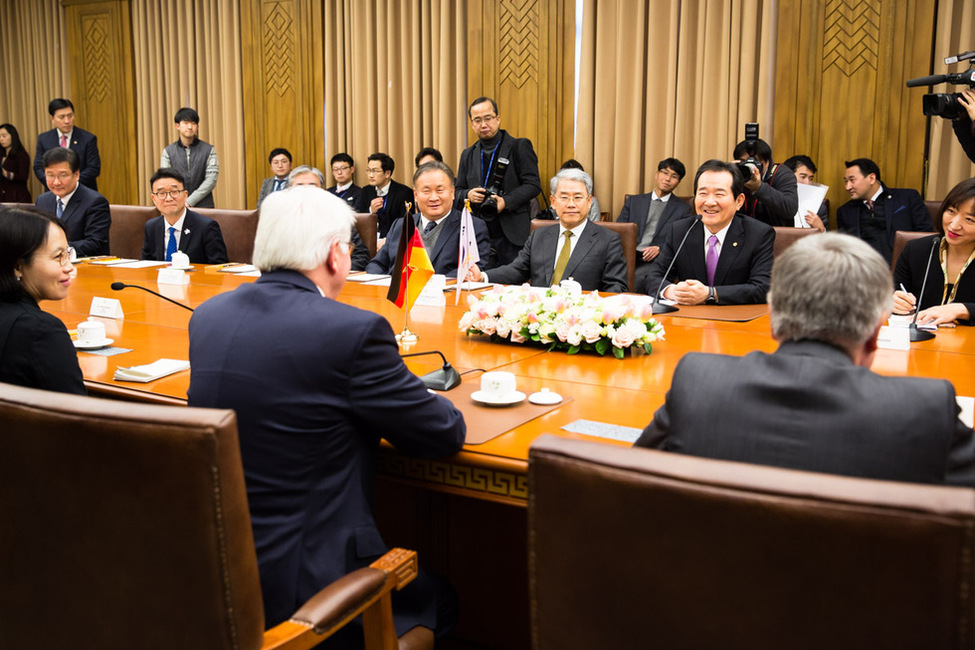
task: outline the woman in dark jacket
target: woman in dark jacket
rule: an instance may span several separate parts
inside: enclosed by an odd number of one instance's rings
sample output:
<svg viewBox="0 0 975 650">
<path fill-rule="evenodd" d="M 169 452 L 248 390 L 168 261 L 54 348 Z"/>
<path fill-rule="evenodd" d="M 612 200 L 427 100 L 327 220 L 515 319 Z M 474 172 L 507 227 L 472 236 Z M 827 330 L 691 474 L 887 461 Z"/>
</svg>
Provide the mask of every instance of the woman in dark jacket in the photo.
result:
<svg viewBox="0 0 975 650">
<path fill-rule="evenodd" d="M 27 184 L 30 177 L 31 160 L 29 155 L 23 147 L 17 129 L 11 124 L 0 124 L 0 203 L 31 203 L 32 199 Z"/>
</svg>

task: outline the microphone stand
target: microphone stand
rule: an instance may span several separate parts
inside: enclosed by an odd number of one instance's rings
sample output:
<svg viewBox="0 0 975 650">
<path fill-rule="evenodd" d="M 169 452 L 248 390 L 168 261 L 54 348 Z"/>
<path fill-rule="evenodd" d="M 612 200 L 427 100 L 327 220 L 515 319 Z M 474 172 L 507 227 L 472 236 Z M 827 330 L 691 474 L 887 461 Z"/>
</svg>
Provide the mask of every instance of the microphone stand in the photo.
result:
<svg viewBox="0 0 975 650">
<path fill-rule="evenodd" d="M 461 378 L 456 369 L 452 367 L 443 354 L 437 350 L 432 351 L 420 352 L 400 355 L 402 358 L 428 355 L 435 354 L 439 355 L 443 361 L 443 366 L 438 370 L 433 371 L 421 377 L 420 378 L 426 387 L 433 390 L 442 391 L 446 391 L 454 388 L 461 383 Z"/>
<path fill-rule="evenodd" d="M 662 290 L 664 289 L 664 285 L 691 231 L 702 219 L 701 215 L 695 215 L 692 225 L 687 229 L 660 282 L 654 296 L 652 313 L 655 315 L 660 314 L 670 313 L 680 310 L 676 305 L 667 305 L 660 302 Z"/>
<path fill-rule="evenodd" d="M 921 290 L 917 297 L 914 316 L 909 327 L 910 341 L 915 342 L 929 340 L 935 338 L 935 333 L 925 330 L 920 330 L 917 326 L 916 322 L 920 311 L 920 303 L 925 291 L 926 286 L 935 249 L 940 242 L 941 238 L 940 236 L 934 239 L 928 256 L 926 270 L 923 278 Z"/>
<path fill-rule="evenodd" d="M 115 291 L 120 291 L 127 288 L 136 288 L 156 296 L 192 312 L 195 309 L 152 290 L 139 285 L 127 284 L 120 282 L 113 282 L 111 285 L 111 289 Z"/>
</svg>

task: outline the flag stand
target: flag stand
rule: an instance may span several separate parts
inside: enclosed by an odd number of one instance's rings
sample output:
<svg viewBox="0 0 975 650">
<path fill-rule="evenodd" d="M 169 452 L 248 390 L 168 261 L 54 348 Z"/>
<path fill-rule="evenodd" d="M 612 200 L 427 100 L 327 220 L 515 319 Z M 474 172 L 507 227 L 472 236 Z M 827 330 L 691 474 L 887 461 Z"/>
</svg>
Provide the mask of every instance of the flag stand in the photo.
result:
<svg viewBox="0 0 975 650">
<path fill-rule="evenodd" d="M 397 342 L 402 345 L 415 343 L 419 340 L 419 336 L 410 330 L 409 325 L 410 304 L 409 299 L 409 283 L 410 267 L 408 263 L 403 265 L 406 272 L 405 287 L 405 298 L 404 305 L 406 306 L 405 313 L 405 321 L 404 328 L 400 333 L 395 335 Z M 411 203 L 407 202 L 405 205 L 406 209 L 406 219 L 410 218 Z"/>
</svg>

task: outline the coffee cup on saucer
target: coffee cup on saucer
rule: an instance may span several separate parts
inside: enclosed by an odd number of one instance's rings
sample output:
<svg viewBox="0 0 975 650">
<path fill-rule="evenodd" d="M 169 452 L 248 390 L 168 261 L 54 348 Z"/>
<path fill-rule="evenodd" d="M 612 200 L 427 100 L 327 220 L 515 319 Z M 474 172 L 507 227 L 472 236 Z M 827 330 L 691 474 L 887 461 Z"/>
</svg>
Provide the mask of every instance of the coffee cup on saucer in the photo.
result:
<svg viewBox="0 0 975 650">
<path fill-rule="evenodd" d="M 105 325 L 101 322 L 89 319 L 78 324 L 77 328 L 77 340 L 79 345 L 84 346 L 95 346 L 103 344 L 106 338 L 106 332 Z"/>
<path fill-rule="evenodd" d="M 175 269 L 186 269 L 190 268 L 190 260 L 188 255 L 179 251 L 178 251 L 171 256 L 171 266 Z"/>
<path fill-rule="evenodd" d="M 490 405 L 504 405 L 517 403 L 525 399 L 525 394 L 516 390 L 517 384 L 515 375 L 511 372 L 499 371 L 492 371 L 481 374 L 481 390 L 472 393 L 472 399 L 478 402 Z"/>
</svg>

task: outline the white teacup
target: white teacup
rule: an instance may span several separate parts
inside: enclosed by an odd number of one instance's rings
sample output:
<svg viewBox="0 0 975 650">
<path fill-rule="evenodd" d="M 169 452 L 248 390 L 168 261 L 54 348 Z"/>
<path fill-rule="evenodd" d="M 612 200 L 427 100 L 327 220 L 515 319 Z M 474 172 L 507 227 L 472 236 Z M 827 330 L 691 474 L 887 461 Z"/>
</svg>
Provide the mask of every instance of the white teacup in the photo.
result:
<svg viewBox="0 0 975 650">
<path fill-rule="evenodd" d="M 481 391 L 487 398 L 507 398 L 516 392 L 516 379 L 514 374 L 510 372 L 501 371 L 485 372 L 481 376 Z"/>
<path fill-rule="evenodd" d="M 171 267 L 178 269 L 186 269 L 190 267 L 190 260 L 187 254 L 178 251 L 171 256 Z"/>
<path fill-rule="evenodd" d="M 80 344 L 85 345 L 96 345 L 102 343 L 106 337 L 106 332 L 105 325 L 101 322 L 89 319 L 78 324 L 77 329 L 77 339 Z"/>
</svg>

